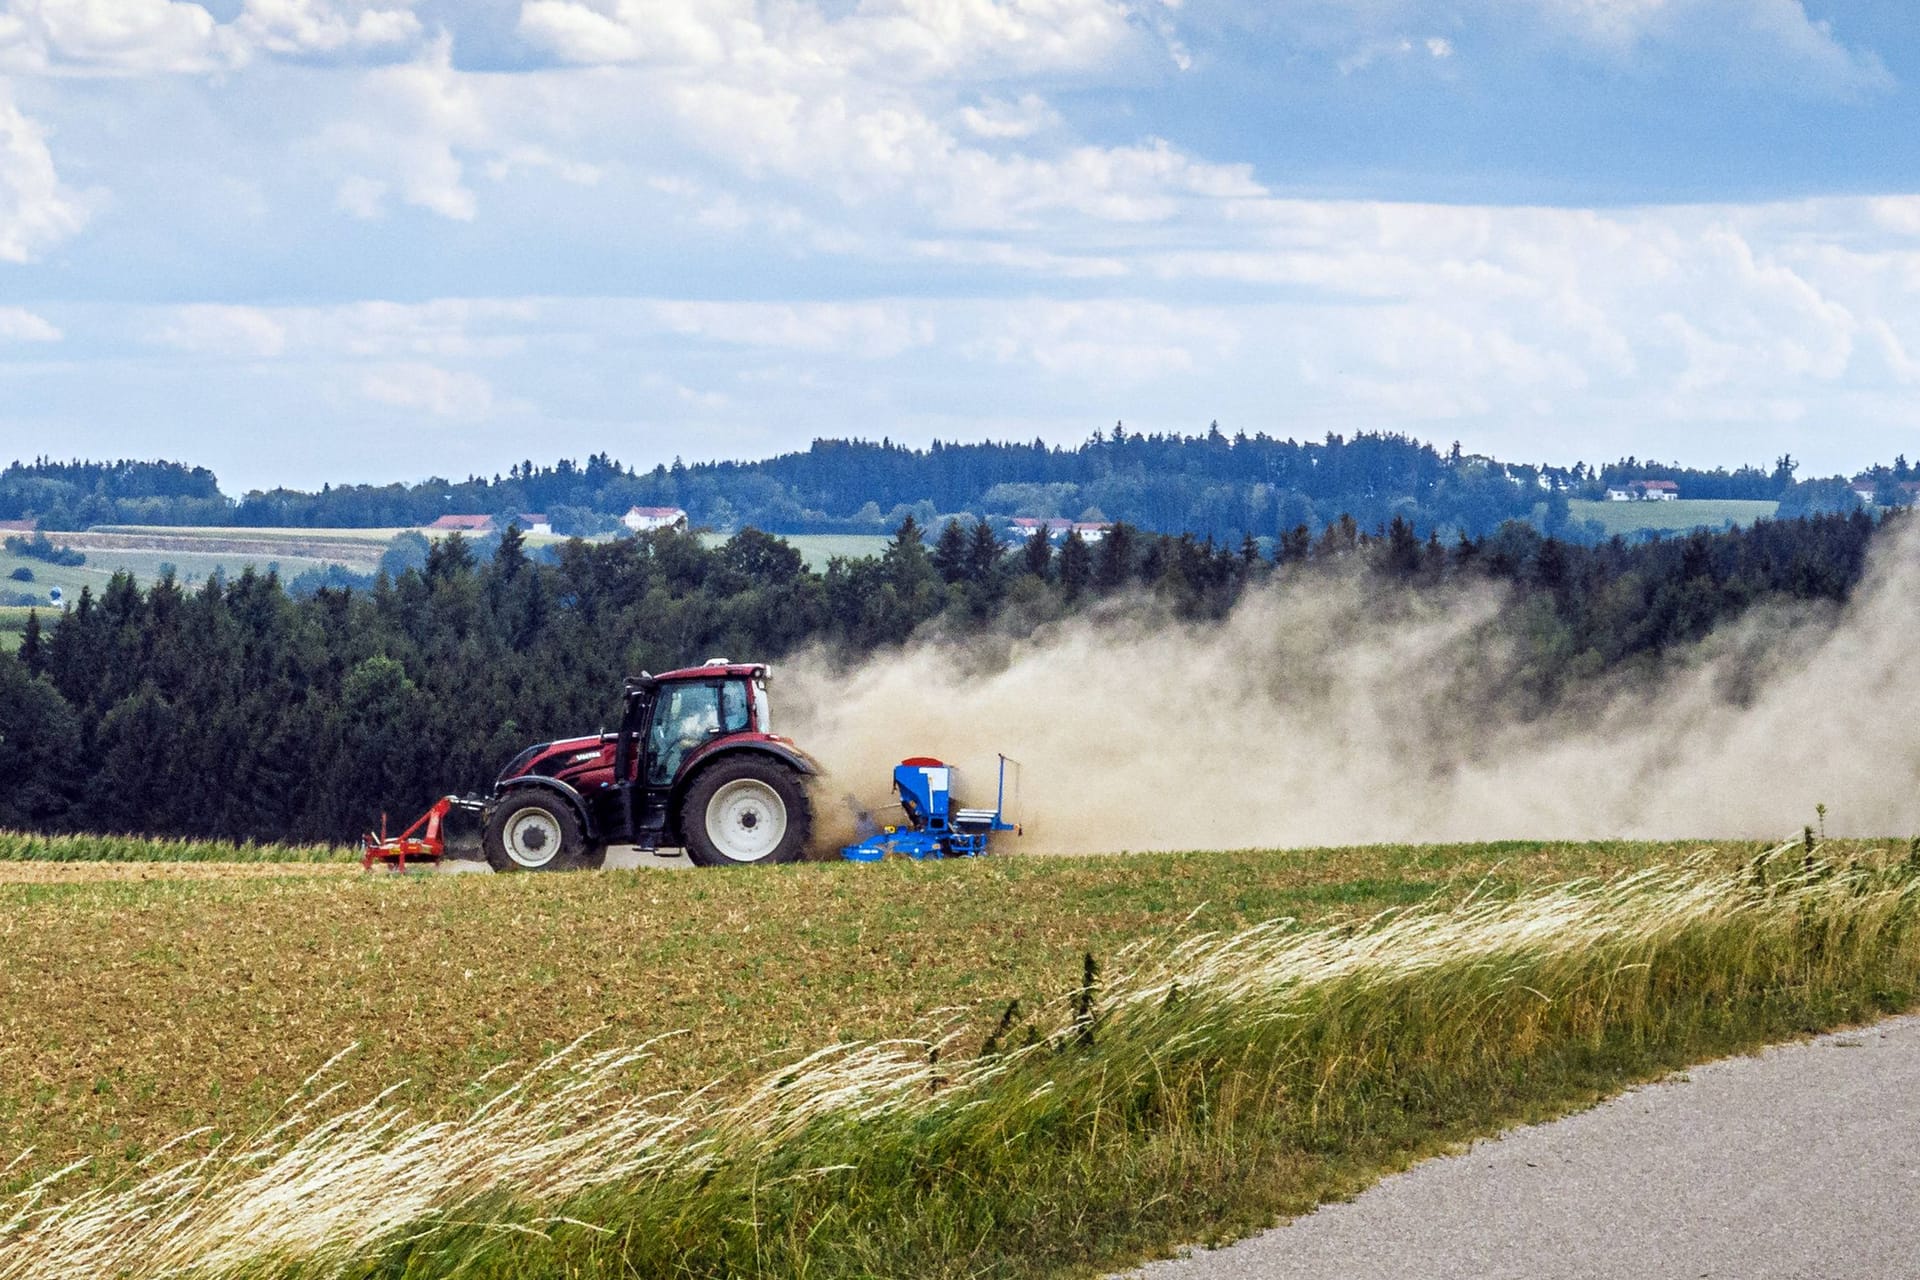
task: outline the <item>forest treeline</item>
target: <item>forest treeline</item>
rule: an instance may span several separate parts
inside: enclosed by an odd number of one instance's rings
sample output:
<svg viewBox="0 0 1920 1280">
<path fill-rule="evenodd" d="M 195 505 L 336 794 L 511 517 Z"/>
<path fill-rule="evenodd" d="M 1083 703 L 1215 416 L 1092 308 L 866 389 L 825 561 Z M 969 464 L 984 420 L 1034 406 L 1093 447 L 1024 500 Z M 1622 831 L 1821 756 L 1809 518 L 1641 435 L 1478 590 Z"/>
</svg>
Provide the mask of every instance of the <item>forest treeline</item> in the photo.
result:
<svg viewBox="0 0 1920 1280">
<path fill-rule="evenodd" d="M 386 813 L 410 816 L 440 793 L 482 788 L 522 745 L 611 723 L 623 676 L 722 656 L 774 661 L 814 643 L 856 658 L 934 627 L 956 634 L 1025 630 L 1130 593 L 1194 621 L 1223 617 L 1245 593 L 1277 578 L 1352 574 L 1388 597 L 1472 581 L 1506 585 L 1513 597 L 1500 622 L 1523 658 L 1518 684 L 1543 709 L 1585 678 L 1649 661 L 1766 599 L 1846 600 L 1882 522 L 1861 513 L 1758 523 L 1749 529 L 1636 544 L 1570 545 L 1516 521 L 1485 537 L 1421 535 L 1402 517 L 1369 534 L 1349 515 L 1282 535 L 1271 558 L 1255 543 L 1154 535 L 1122 524 L 1100 543 L 1033 541 L 1009 552 L 986 523 L 945 525 L 931 542 L 905 517 L 884 554 L 811 571 L 787 542 L 751 529 L 710 550 L 691 534 L 666 532 L 597 543 L 574 539 L 534 558 L 512 529 L 483 558 L 458 534 L 433 543 L 424 565 L 360 590 L 325 588 L 296 599 L 272 573 L 211 580 L 189 592 L 168 577 L 143 590 L 122 574 L 96 598 L 87 590 L 54 627 L 31 624 L 17 655 L 0 654 L 0 825 L 249 839 L 347 840 Z"/>
<path fill-rule="evenodd" d="M 1386 433 L 1301 442 L 1258 434 L 1141 434 L 1118 425 L 1072 448 L 1033 443 L 935 443 L 925 450 L 882 441 L 817 439 L 808 449 L 763 460 L 680 463 L 636 471 L 603 454 L 544 466 L 526 460 L 501 475 L 408 484 L 324 486 L 316 493 L 276 488 L 229 500 L 206 469 L 165 462 L 17 462 L 0 472 L 0 519 L 36 518 L 50 531 L 119 523 L 267 527 L 399 527 L 426 524 L 447 513 L 512 517 L 539 512 L 562 534 L 605 534 L 631 506 L 680 507 L 699 525 L 727 531 L 748 526 L 784 533 L 883 533 L 911 514 L 926 527 L 950 515 L 1125 521 L 1142 529 L 1236 542 L 1248 534 L 1268 540 L 1303 523 L 1317 531 L 1349 514 L 1365 529 L 1402 517 L 1417 526 L 1483 537 L 1510 519 L 1524 519 L 1556 537 L 1593 541 L 1596 533 L 1568 516 L 1569 499 L 1603 497 L 1607 488 L 1642 479 L 1675 479 L 1685 497 L 1780 500 L 1785 515 L 1847 510 L 1859 504 L 1843 479 L 1796 482 L 1797 463 L 1785 456 L 1770 468 L 1692 469 L 1629 458 L 1597 467 L 1506 463 Z M 1901 458 L 1883 472 L 1896 499 L 1912 471 Z"/>
</svg>

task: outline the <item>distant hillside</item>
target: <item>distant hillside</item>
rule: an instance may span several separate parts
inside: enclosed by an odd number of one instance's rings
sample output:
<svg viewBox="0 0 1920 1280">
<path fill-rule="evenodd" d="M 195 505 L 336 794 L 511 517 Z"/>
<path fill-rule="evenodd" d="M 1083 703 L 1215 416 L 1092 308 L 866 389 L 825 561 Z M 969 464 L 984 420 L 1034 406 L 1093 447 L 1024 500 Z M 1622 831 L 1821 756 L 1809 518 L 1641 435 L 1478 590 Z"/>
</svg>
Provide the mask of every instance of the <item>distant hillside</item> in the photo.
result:
<svg viewBox="0 0 1920 1280">
<path fill-rule="evenodd" d="M 694 524 L 725 531 L 750 526 L 781 533 L 870 534 L 888 533 L 909 513 L 930 529 L 951 515 L 1121 520 L 1157 532 L 1188 532 L 1231 544 L 1248 535 L 1269 539 L 1302 525 L 1315 532 L 1346 514 L 1369 530 L 1402 516 L 1419 529 L 1481 536 L 1516 517 L 1574 541 L 1592 541 L 1625 529 L 1659 528 L 1659 522 L 1592 515 L 1569 508 L 1636 480 L 1673 480 L 1685 499 L 1745 504 L 1716 514 L 1763 511 L 1753 503 L 1783 503 L 1782 515 L 1851 510 L 1861 502 L 1842 479 L 1796 483 L 1794 460 L 1782 457 L 1772 469 L 1700 470 L 1629 459 L 1596 468 L 1522 464 L 1448 451 L 1396 434 L 1331 435 L 1319 442 L 1210 431 L 1194 436 L 1129 433 L 1119 425 L 1072 448 L 1032 443 L 942 443 L 920 450 L 885 441 L 817 440 L 807 449 L 758 461 L 678 462 L 638 472 L 603 454 L 541 467 L 524 461 L 503 476 L 249 493 L 236 501 L 221 493 L 211 471 L 174 462 L 17 462 L 0 472 L 0 520 L 35 518 L 49 531 L 116 524 L 324 528 L 392 528 L 422 525 L 450 512 L 514 517 L 540 511 L 559 534 L 607 532 L 630 506 L 684 507 Z M 1904 478 L 1911 473 L 1903 459 L 1865 474 Z"/>
</svg>

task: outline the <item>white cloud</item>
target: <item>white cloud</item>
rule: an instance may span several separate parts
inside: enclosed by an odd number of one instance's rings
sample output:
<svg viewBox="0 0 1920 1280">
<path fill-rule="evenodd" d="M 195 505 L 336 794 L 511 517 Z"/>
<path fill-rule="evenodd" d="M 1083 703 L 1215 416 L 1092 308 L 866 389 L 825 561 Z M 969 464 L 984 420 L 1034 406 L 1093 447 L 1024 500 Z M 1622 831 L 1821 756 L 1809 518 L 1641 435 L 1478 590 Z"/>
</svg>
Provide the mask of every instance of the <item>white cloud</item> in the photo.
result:
<svg viewBox="0 0 1920 1280">
<path fill-rule="evenodd" d="M 1104 64 L 1138 37 L 1121 0 L 868 0 L 839 17 L 829 17 L 825 4 L 744 0 L 527 0 L 520 11 L 519 32 L 531 43 L 568 62 L 584 64 L 642 63 L 702 69 L 728 64 L 753 74 L 780 79 L 853 74 L 889 82 L 1004 76 L 1083 69 Z"/>
<path fill-rule="evenodd" d="M 1023 245 L 1000 239 L 978 239 L 956 240 L 927 239 L 912 241 L 908 250 L 914 255 L 931 261 L 1009 269 L 1020 273 L 1068 279 L 1116 279 L 1133 274 L 1130 264 L 1121 256 L 1057 251 L 1042 247 Z"/>
<path fill-rule="evenodd" d="M 1342 76 L 1348 76 L 1372 67 L 1383 59 L 1404 57 L 1413 51 L 1414 45 L 1410 37 L 1400 36 L 1385 40 L 1369 41 L 1336 61 L 1336 69 Z"/>
<path fill-rule="evenodd" d="M 1263 193 L 1248 165 L 1208 163 L 1156 138 L 1121 146 L 1063 145 L 1010 152 L 964 143 L 932 114 L 909 100 L 875 101 L 848 94 L 809 96 L 783 89 L 729 84 L 703 78 L 669 84 L 659 102 L 676 118 L 684 138 L 711 161 L 724 162 L 746 181 L 788 180 L 812 195 L 829 192 L 842 206 L 858 210 L 896 201 L 935 225 L 981 229 L 1032 226 L 1051 217 L 1071 216 L 1123 223 L 1169 220 L 1189 202 L 1250 198 Z"/>
<path fill-rule="evenodd" d="M 363 7 L 353 10 L 327 0 L 246 0 L 245 8 L 233 24 L 235 32 L 253 49 L 280 56 L 324 55 L 355 51 L 388 51 L 406 47 L 419 39 L 424 29 L 418 18 L 405 7 Z"/>
<path fill-rule="evenodd" d="M 759 369 L 769 390 L 701 401 L 703 412 L 750 417 L 770 410 L 775 384 L 801 396 L 905 399 L 904 413 L 971 364 L 993 366 L 993 411 L 1021 414 L 1036 400 L 1150 415 L 1154 405 L 1199 403 L 1253 429 L 1392 427 L 1429 435 L 1581 429 L 1645 453 L 1648 433 L 1788 425 L 1843 406 L 1856 430 L 1895 429 L 1895 406 L 1920 374 L 1920 244 L 1881 225 L 1903 202 L 1887 198 L 1601 211 L 1296 200 L 1228 201 L 1212 222 L 1121 223 L 1099 248 L 1078 244 L 1071 228 L 1015 238 L 924 240 L 903 247 L 915 256 L 989 266 L 1027 280 L 1025 294 L 1010 299 L 889 297 L 834 302 L 577 299 L 374 301 L 322 308 L 180 308 L 158 315 L 157 339 L 217 359 L 278 358 L 333 369 L 376 399 L 450 417 L 499 411 L 489 384 L 458 366 L 472 360 L 583 385 L 602 385 L 604 371 L 578 353 L 616 349 L 677 385 L 750 387 Z M 1097 280 L 1102 298 L 1046 297 L 1050 280 Z M 691 199 L 697 189 L 665 178 L 660 185 Z M 1232 243 L 1229 249 L 1188 249 L 1191 241 Z M 920 404 L 923 412 L 964 413 L 963 407 Z"/>
<path fill-rule="evenodd" d="M 770 181 L 793 185 L 776 197 L 790 204 L 817 203 L 823 194 L 855 214 L 902 205 L 943 225 L 973 228 L 1011 227 L 1054 215 L 1133 221 L 1169 218 L 1184 200 L 1259 193 L 1246 166 L 1209 164 L 1155 138 L 1116 147 L 1075 143 L 1052 105 L 1038 92 L 983 92 L 988 86 L 1040 74 L 1109 77 L 1151 48 L 1154 39 L 1119 0 L 872 0 L 836 14 L 816 0 L 531 0 L 521 8 L 520 35 L 566 62 L 621 65 L 561 108 L 574 119 L 595 119 L 598 137 L 639 136 L 755 188 L 754 204 L 770 199 Z M 753 212 L 709 203 L 697 216 L 707 225 L 745 225 Z"/>
<path fill-rule="evenodd" d="M 378 403 L 446 418 L 473 419 L 488 416 L 494 408 L 493 390 L 486 379 L 474 373 L 449 370 L 422 361 L 381 365 L 367 371 L 359 383 L 361 394 Z"/>
<path fill-rule="evenodd" d="M 38 256 L 42 251 L 76 234 L 86 222 L 87 212 L 80 197 L 61 182 L 42 129 L 15 106 L 8 84 L 0 79 L 0 262 L 24 263 Z"/>
<path fill-rule="evenodd" d="M 1631 46 L 1648 35 L 1661 24 L 1670 21 L 1676 0 L 1526 0 L 1550 18 L 1596 42 L 1621 47 Z"/>
<path fill-rule="evenodd" d="M 63 335 L 60 329 L 42 317 L 24 308 L 13 306 L 0 306 L 0 342 L 17 342 L 48 343 L 61 341 Z"/>
<path fill-rule="evenodd" d="M 636 61 L 643 49 L 636 29 L 629 25 L 572 0 L 529 0 L 521 9 L 518 25 L 520 35 L 565 62 L 588 65 Z"/>
<path fill-rule="evenodd" d="M 1536 10 L 1551 23 L 1584 42 L 1624 58 L 1650 47 L 1710 52 L 1742 67 L 1753 79 L 1797 79 L 1810 88 L 1845 91 L 1887 87 L 1893 82 L 1882 61 L 1872 51 L 1848 47 L 1835 35 L 1829 23 L 1810 17 L 1802 0 L 1507 0 Z"/>
<path fill-rule="evenodd" d="M 1486 46 L 1534 58 L 1568 53 L 1633 73 L 1699 75 L 1704 69 L 1724 79 L 1786 87 L 1811 95 L 1851 95 L 1892 86 L 1893 78 L 1873 50 L 1849 44 L 1831 23 L 1808 14 L 1804 0 L 1293 0 L 1269 7 L 1273 25 L 1289 40 L 1330 60 L 1343 76 L 1423 54 L 1436 60 L 1450 59 L 1463 32 L 1477 34 Z"/>
<path fill-rule="evenodd" d="M 894 302 L 794 303 L 661 301 L 648 306 L 655 321 L 669 333 L 729 344 L 795 351 L 838 354 L 863 359 L 885 359 L 934 341 L 933 321 L 907 304 Z"/>
<path fill-rule="evenodd" d="M 1832 200 L 1789 204 L 1596 211 L 1325 202 L 1273 202 L 1239 210 L 1247 233 L 1233 250 L 1147 254 L 1154 273 L 1168 280 L 1208 279 L 1316 292 L 1311 301 L 1254 306 L 1261 319 L 1241 321 L 1263 349 L 1284 352 L 1316 405 L 1372 409 L 1411 429 L 1465 417 L 1509 422 L 1554 415 L 1656 423 L 1786 422 L 1866 386 L 1903 384 L 1920 340 L 1920 251 L 1893 251 L 1871 231 L 1885 201 Z"/>
<path fill-rule="evenodd" d="M 574 0 L 530 0 L 520 9 L 519 28 L 522 37 L 565 61 L 585 65 L 654 61 L 696 66 L 711 65 L 728 56 L 730 31 L 744 31 L 753 45 L 765 39 L 752 18 L 750 7 L 724 0 L 711 4 L 695 0 L 618 0 L 610 6 L 596 6 Z"/>
<path fill-rule="evenodd" d="M 304 57 L 356 53 L 389 53 L 419 39 L 422 26 L 401 0 L 398 7 L 361 3 L 357 0 L 247 0 L 233 20 L 219 23 L 207 7 L 187 0 L 14 0 L 8 13 L 0 14 L 0 68 L 20 72 L 64 72 L 136 74 L 196 74 L 235 69 L 259 55 Z"/>
<path fill-rule="evenodd" d="M 638 430 L 682 429 L 695 417 L 706 440 L 752 439 L 777 449 L 860 422 L 901 439 L 1013 429 L 1068 442 L 1116 416 L 1147 429 L 1192 429 L 1217 416 L 1226 428 L 1294 433 L 1393 429 L 1511 456 L 1594 459 L 1631 453 L 1725 461 L 1791 451 L 1823 469 L 1911 448 L 1911 395 L 1920 378 L 1920 243 L 1896 224 L 1905 196 L 1761 204 L 1583 210 L 1308 200 L 1228 200 L 1177 223 L 1107 223 L 1095 244 L 1073 223 L 1019 235 L 919 240 L 887 249 L 1004 272 L 982 296 L 890 296 L 828 301 L 604 297 L 367 302 L 321 307 L 155 309 L 141 330 L 218 386 L 220 364 L 248 364 L 249 386 L 300 386 L 321 402 L 333 387 L 422 418 L 501 422 L 521 415 L 505 389 L 539 398 L 543 423 L 574 422 L 576 434 L 551 437 L 554 450 L 603 440 L 609 405 Z M 62 312 L 71 348 L 85 344 L 86 311 Z M 674 198 L 702 199 L 697 187 L 663 177 Z"/>
<path fill-rule="evenodd" d="M 537 299 L 446 299 L 420 303 L 371 301 L 300 311 L 300 340 L 314 348 L 361 356 L 384 356 L 400 353 L 440 358 L 497 358 L 518 352 L 523 347 L 523 335 L 543 314 L 543 304 Z"/>
<path fill-rule="evenodd" d="M 964 107 L 959 114 L 961 122 L 969 132 L 978 137 L 990 139 L 1021 139 L 1060 125 L 1061 120 L 1057 112 L 1040 95 L 1029 93 L 1014 101 L 988 96 L 975 105 Z"/>
<path fill-rule="evenodd" d="M 1869 206 L 1873 221 L 1878 229 L 1895 232 L 1907 236 L 1920 238 L 1920 196 L 1881 197 L 1871 201 Z"/>
<path fill-rule="evenodd" d="M 519 172 L 530 171 L 550 172 L 564 181 L 579 186 L 593 186 L 599 184 L 605 171 L 599 166 L 568 159 L 540 146 L 525 144 L 508 144 L 485 162 L 484 171 L 493 181 L 504 181 Z"/>
<path fill-rule="evenodd" d="M 179 350 L 228 358 L 261 358 L 278 356 L 286 349 L 288 327 L 268 310 L 249 306 L 202 304 L 175 308 L 155 334 L 156 341 Z"/>
<path fill-rule="evenodd" d="M 1004 364 L 1030 364 L 1049 375 L 1104 385 L 1142 383 L 1229 364 L 1244 335 L 1229 310 L 1214 307 L 1174 306 L 1137 299 L 1118 299 L 1088 302 L 1029 299 L 1002 305 L 973 308 L 977 333 L 959 346 L 961 356 Z"/>
<path fill-rule="evenodd" d="M 16 0 L 0 29 L 0 65 L 15 70 L 76 68 L 131 72 L 204 72 L 232 65 L 243 57 L 240 42 L 201 5 L 180 0 Z"/>
<path fill-rule="evenodd" d="M 336 205 L 357 217 L 372 218 L 384 215 L 390 196 L 457 221 L 472 221 L 478 212 L 478 199 L 466 180 L 466 158 L 476 153 L 502 156 L 503 136 L 490 119 L 478 84 L 452 66 L 450 41 L 444 35 L 411 62 L 369 70 L 360 76 L 351 115 L 325 127 L 316 141 L 317 150 L 341 173 L 336 190 Z"/>
<path fill-rule="evenodd" d="M 344 212 L 364 220 L 376 219 L 384 215 L 389 189 L 386 183 L 362 174 L 348 174 L 340 180 L 335 193 L 335 206 Z"/>
<path fill-rule="evenodd" d="M 845 61 L 889 76 L 915 79 L 990 74 L 999 76 L 1079 69 L 1106 63 L 1134 39 L 1127 6 L 1114 0 L 871 0 L 832 28 L 828 43 L 838 46 Z"/>
<path fill-rule="evenodd" d="M 202 304 L 157 309 L 146 329 L 152 341 L 175 349 L 216 358 L 253 359 L 284 357 L 303 360 L 334 358 L 390 361 L 498 359 L 524 350 L 524 335 L 543 315 L 543 305 L 535 299 L 453 299 L 412 303 L 372 300 L 317 307 L 272 307 Z"/>
</svg>

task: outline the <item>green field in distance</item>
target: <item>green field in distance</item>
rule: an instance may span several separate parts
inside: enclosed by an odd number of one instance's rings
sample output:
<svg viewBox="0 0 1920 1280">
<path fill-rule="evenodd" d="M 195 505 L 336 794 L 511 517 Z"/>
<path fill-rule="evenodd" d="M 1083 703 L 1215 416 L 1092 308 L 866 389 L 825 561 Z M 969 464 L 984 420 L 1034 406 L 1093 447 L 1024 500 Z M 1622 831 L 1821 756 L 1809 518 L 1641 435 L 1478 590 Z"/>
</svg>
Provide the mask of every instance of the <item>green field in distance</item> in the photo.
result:
<svg viewBox="0 0 1920 1280">
<path fill-rule="evenodd" d="M 1778 506 L 1775 501 L 1680 499 L 1666 502 L 1648 501 L 1621 502 L 1573 500 L 1568 503 L 1570 518 L 1577 523 L 1589 520 L 1600 521 L 1607 535 L 1623 534 L 1628 535 L 1644 531 L 1689 531 L 1702 527 L 1716 530 L 1732 526 L 1742 526 L 1773 517 Z"/>
<path fill-rule="evenodd" d="M 837 556 L 852 559 L 880 556 L 890 541 L 887 535 L 830 534 L 826 535 L 776 535 L 799 551 L 808 567 L 816 572 L 824 572 L 830 559 Z M 711 548 L 723 545 L 730 535 L 704 532 L 701 536 L 703 544 Z"/>
</svg>

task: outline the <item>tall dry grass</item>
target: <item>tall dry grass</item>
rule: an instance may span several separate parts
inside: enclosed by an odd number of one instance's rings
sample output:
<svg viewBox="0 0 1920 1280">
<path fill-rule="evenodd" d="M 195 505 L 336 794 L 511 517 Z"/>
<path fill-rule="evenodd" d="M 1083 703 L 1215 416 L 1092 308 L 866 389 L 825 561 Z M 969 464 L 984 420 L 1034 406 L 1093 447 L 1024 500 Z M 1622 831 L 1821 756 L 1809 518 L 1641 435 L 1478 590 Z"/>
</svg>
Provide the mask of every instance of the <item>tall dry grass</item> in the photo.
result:
<svg viewBox="0 0 1920 1280">
<path fill-rule="evenodd" d="M 1030 1018 L 1011 1008 L 985 1044 L 962 1046 L 950 1035 L 828 1048 L 731 1093 L 647 1094 L 630 1083 L 646 1052 L 569 1048 L 454 1120 L 416 1120 L 384 1101 L 330 1115 L 324 1090 L 254 1141 L 171 1163 L 162 1153 L 137 1180 L 61 1199 L 58 1178 L 32 1187 L 0 1211 L 0 1280 L 183 1276 L 873 1275 L 1039 1274 L 1117 1262 L 1226 1223 L 1229 1230 L 1354 1186 L 1439 1141 L 1571 1105 L 1667 1066 L 1907 1005 L 1920 964 L 1915 869 L 1903 860 L 1841 868 L 1786 845 L 1731 876 L 1694 864 L 1307 931 L 1280 920 L 1235 933 L 1145 943 L 1104 963 L 1085 957 L 1077 985 Z"/>
</svg>

